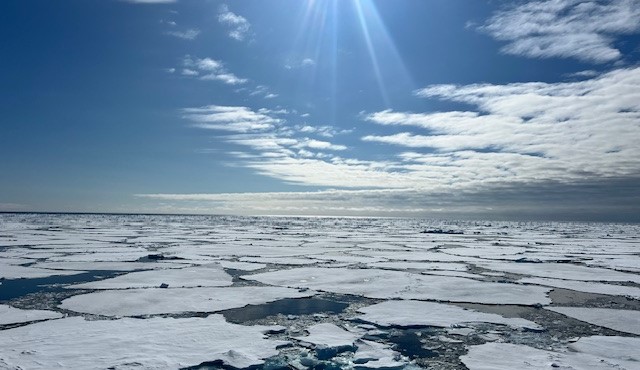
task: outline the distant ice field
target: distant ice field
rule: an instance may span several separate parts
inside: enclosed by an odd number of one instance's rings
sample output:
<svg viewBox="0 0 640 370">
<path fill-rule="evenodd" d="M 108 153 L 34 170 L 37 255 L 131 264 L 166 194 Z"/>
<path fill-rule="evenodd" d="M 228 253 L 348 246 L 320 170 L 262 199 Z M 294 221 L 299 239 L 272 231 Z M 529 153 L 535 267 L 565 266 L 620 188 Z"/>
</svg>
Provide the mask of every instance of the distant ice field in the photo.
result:
<svg viewBox="0 0 640 370">
<path fill-rule="evenodd" d="M 445 221 L 410 219 L 41 214 L 0 214 L 0 369 L 129 369 L 177 369 L 205 365 L 240 368 L 457 369 L 498 369 L 539 368 L 638 369 L 640 348 L 640 225 L 628 224 Z M 232 309 L 235 317 L 252 317 L 243 321 L 226 322 L 224 314 Z M 336 311 L 313 305 L 319 302 L 342 307 Z"/>
</svg>

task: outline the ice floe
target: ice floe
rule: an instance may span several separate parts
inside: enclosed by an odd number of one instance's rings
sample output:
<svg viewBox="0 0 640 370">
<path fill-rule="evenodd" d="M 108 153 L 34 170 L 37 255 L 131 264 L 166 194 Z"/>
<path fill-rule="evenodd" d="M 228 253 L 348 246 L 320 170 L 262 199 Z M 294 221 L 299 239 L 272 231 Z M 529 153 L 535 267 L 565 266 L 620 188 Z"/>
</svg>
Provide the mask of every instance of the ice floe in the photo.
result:
<svg viewBox="0 0 640 370">
<path fill-rule="evenodd" d="M 581 321 L 623 332 L 640 335 L 640 311 L 599 308 L 571 307 L 546 307 L 546 309 L 574 318 Z M 640 351 L 640 347 L 637 349 Z"/>
<path fill-rule="evenodd" d="M 304 288 L 335 293 L 359 295 L 371 298 L 392 298 L 497 304 L 519 304 L 523 305 L 546 304 L 551 302 L 547 295 L 549 288 L 504 283 L 484 282 L 464 278 L 416 274 L 407 272 L 372 269 L 329 268 L 304 267 L 243 276 L 243 279 L 255 280 L 270 285 Z"/>
<path fill-rule="evenodd" d="M 50 319 L 59 318 L 65 316 L 60 313 L 54 311 L 42 310 L 25 310 L 12 307 L 12 306 L 0 304 L 0 325 L 4 325 L 22 323 Z"/>
<path fill-rule="evenodd" d="M 227 365 L 239 368 L 262 364 L 264 359 L 278 354 L 277 347 L 287 343 L 266 338 L 265 333 L 280 327 L 256 326 L 245 326 L 227 323 L 221 315 L 214 314 L 205 318 L 188 318 L 180 319 L 166 318 L 105 320 L 89 321 L 77 317 L 46 321 L 17 328 L 0 331 L 0 367 L 16 369 L 125 369 L 133 368 L 156 369 L 178 369 L 220 359 Z"/>
<path fill-rule="evenodd" d="M 73 296 L 62 301 L 60 308 L 77 312 L 110 316 L 135 316 L 159 314 L 173 314 L 187 312 L 214 312 L 222 310 L 266 303 L 286 298 L 299 298 L 312 296 L 317 293 L 311 291 L 301 292 L 295 289 L 276 287 L 226 287 L 222 288 L 183 288 L 165 289 L 159 288 L 116 290 L 101 291 Z"/>
<path fill-rule="evenodd" d="M 522 283 L 533 284 L 566 289 L 590 293 L 626 296 L 632 297 L 636 299 L 640 299 L 640 288 L 629 286 L 617 285 L 594 282 L 579 281 L 544 278 L 524 278 L 517 281 Z"/>
<path fill-rule="evenodd" d="M 606 281 L 629 282 L 640 283 L 640 275 L 615 271 L 602 268 L 581 266 L 567 263 L 523 263 L 501 262 L 477 262 L 473 264 L 491 270 L 533 276 L 572 280 L 595 281 Z"/>
<path fill-rule="evenodd" d="M 404 301 L 393 300 L 358 309 L 363 315 L 356 317 L 360 320 L 383 326 L 397 326 L 401 327 L 426 326 L 447 327 L 482 322 L 507 325 L 513 328 L 524 328 L 538 330 L 543 330 L 541 326 L 531 321 L 519 318 L 506 318 L 496 314 L 484 313 L 452 305 L 429 302 L 402 300 Z"/>
<path fill-rule="evenodd" d="M 570 346 L 572 352 L 566 351 L 560 352 L 538 349 L 522 345 L 503 343 L 488 343 L 477 346 L 471 346 L 467 354 L 459 357 L 469 370 L 502 370 L 525 369 L 548 369 L 552 368 L 582 370 L 604 370 L 608 369 L 625 370 L 634 370 L 639 368 L 640 358 L 638 348 L 640 348 L 640 338 L 614 337 L 598 337 L 582 338 Z"/>
<path fill-rule="evenodd" d="M 190 287 L 200 287 L 227 286 L 232 284 L 232 277 L 224 271 L 220 264 L 214 263 L 207 265 L 177 269 L 157 270 L 133 272 L 113 278 L 97 281 L 69 286 L 70 289 L 116 289 L 139 288 L 146 288 L 159 287 L 163 284 L 167 284 L 169 288 Z"/>
<path fill-rule="evenodd" d="M 53 276 L 66 275 L 72 275 L 79 274 L 86 271 L 66 271 L 43 269 L 31 267 L 19 266 L 9 264 L 5 264 L 0 261 L 0 279 L 9 279 L 32 278 L 40 278 Z"/>
</svg>

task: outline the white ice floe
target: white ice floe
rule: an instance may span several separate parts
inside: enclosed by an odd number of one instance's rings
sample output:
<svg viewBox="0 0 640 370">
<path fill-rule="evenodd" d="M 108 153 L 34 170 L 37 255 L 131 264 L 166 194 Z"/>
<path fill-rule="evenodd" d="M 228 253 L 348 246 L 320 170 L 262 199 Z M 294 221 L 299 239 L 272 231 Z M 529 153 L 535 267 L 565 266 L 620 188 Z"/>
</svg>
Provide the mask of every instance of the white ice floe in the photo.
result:
<svg viewBox="0 0 640 370">
<path fill-rule="evenodd" d="M 85 271 L 64 271 L 43 269 L 31 267 L 19 266 L 7 264 L 0 262 L 0 279 L 4 278 L 4 279 L 37 278 L 43 278 L 52 276 L 69 275 L 74 275 L 79 274 Z"/>
<path fill-rule="evenodd" d="M 541 285 L 578 291 L 583 292 L 601 294 L 627 296 L 632 297 L 636 299 L 640 299 L 640 288 L 629 286 L 615 285 L 603 283 L 580 281 L 543 278 L 524 278 L 517 281 L 523 283 Z"/>
<path fill-rule="evenodd" d="M 295 337 L 294 339 L 317 346 L 317 347 L 330 348 L 353 346 L 355 341 L 361 337 L 361 334 L 356 333 L 345 330 L 331 323 L 320 323 L 312 326 L 306 329 L 309 334 L 307 336 Z"/>
<path fill-rule="evenodd" d="M 572 280 L 595 281 L 610 281 L 631 282 L 640 283 L 640 275 L 616 271 L 602 268 L 581 266 L 567 263 L 524 263 L 502 262 L 476 262 L 474 264 L 480 267 L 496 271 L 500 271 L 531 276 Z"/>
<path fill-rule="evenodd" d="M 352 360 L 354 364 L 354 369 L 399 369 L 404 367 L 408 363 L 396 360 L 399 356 L 399 354 L 391 349 L 388 345 L 372 341 L 362 340 L 357 340 L 356 345 L 357 349 Z"/>
<path fill-rule="evenodd" d="M 573 351 L 556 352 L 538 349 L 522 345 L 503 343 L 488 343 L 477 346 L 471 346 L 467 354 L 459 357 L 469 370 L 503 370 L 526 369 L 549 369 L 553 368 L 579 370 L 605 370 L 609 369 L 624 370 L 635 370 L 639 368 L 640 358 L 638 348 L 640 348 L 640 338 L 614 337 L 586 337 L 569 346 Z"/>
<path fill-rule="evenodd" d="M 222 288 L 186 288 L 164 289 L 160 288 L 138 289 L 114 290 L 102 291 L 73 296 L 62 301 L 60 308 L 66 309 L 77 312 L 111 316 L 136 316 L 158 314 L 172 314 L 186 312 L 214 312 L 222 310 L 266 303 L 286 298 L 299 298 L 312 296 L 316 294 L 310 291 L 300 292 L 295 289 L 276 287 L 226 287 Z"/>
<path fill-rule="evenodd" d="M 538 330 L 543 330 L 541 326 L 531 321 L 519 318 L 506 318 L 496 314 L 484 313 L 469 309 L 465 309 L 457 306 L 437 303 L 405 300 L 392 300 L 358 309 L 363 315 L 356 318 L 383 326 L 397 326 L 401 327 L 416 326 L 426 326 L 447 327 L 482 322 L 507 325 L 513 328 L 524 328 Z"/>
<path fill-rule="evenodd" d="M 233 269 L 245 271 L 254 271 L 262 269 L 268 265 L 261 263 L 244 262 L 238 261 L 234 261 L 220 260 L 216 263 L 218 263 L 224 268 L 229 269 Z"/>
<path fill-rule="evenodd" d="M 169 288 L 228 286 L 232 284 L 232 277 L 221 268 L 220 264 L 214 263 L 201 266 L 177 269 L 157 270 L 145 271 L 128 273 L 117 277 L 103 280 L 80 284 L 73 285 L 66 287 L 72 289 L 116 289 L 139 288 L 146 288 L 159 287 L 163 284 L 168 284 Z"/>
<path fill-rule="evenodd" d="M 212 315 L 206 318 L 191 318 L 179 319 L 167 318 L 107 320 L 87 321 L 79 317 L 52 320 L 12 329 L 0 331 L 0 367 L 15 369 L 125 369 L 135 368 L 146 369 L 176 369 L 200 364 L 207 361 L 222 360 L 227 364 L 239 368 L 262 364 L 264 359 L 279 354 L 275 348 L 287 342 L 266 339 L 264 333 L 280 327 L 246 326 L 227 323 L 221 315 Z"/>
<path fill-rule="evenodd" d="M 94 261 L 89 262 L 38 262 L 31 267 L 59 270 L 74 270 L 97 271 L 136 271 L 157 269 L 176 268 L 180 266 L 174 266 L 167 264 L 150 263 L 140 262 L 116 262 Z"/>
<path fill-rule="evenodd" d="M 546 307 L 546 309 L 574 318 L 581 321 L 623 332 L 640 335 L 640 311 L 630 310 L 624 310 L 601 308 L 567 307 Z M 640 347 L 637 349 L 640 351 Z"/>
<path fill-rule="evenodd" d="M 4 325 L 22 323 L 63 317 L 63 315 L 57 312 L 45 310 L 25 310 L 12 307 L 8 305 L 4 305 L 0 304 L 0 325 Z"/>
<path fill-rule="evenodd" d="M 408 272 L 373 269 L 325 268 L 304 267 L 243 276 L 243 279 L 254 280 L 271 285 L 304 288 L 343 294 L 359 295 L 371 298 L 380 298 L 387 299 L 392 298 L 497 304 L 519 304 L 523 305 L 548 304 L 550 300 L 547 295 L 551 288 L 504 283 L 484 282 L 464 278 L 416 274 Z"/>
<path fill-rule="evenodd" d="M 417 262 L 395 261 L 389 261 L 387 262 L 379 262 L 367 264 L 373 268 L 377 268 L 397 270 L 434 270 L 457 271 L 465 272 L 468 268 L 466 264 L 460 263 L 427 262 Z"/>
</svg>

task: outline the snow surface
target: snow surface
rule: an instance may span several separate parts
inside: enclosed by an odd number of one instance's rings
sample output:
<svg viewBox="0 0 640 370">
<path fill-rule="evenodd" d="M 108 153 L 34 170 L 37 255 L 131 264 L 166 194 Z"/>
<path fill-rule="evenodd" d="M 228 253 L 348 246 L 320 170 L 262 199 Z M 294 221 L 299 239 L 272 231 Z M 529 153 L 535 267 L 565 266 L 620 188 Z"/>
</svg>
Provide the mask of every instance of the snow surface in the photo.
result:
<svg viewBox="0 0 640 370">
<path fill-rule="evenodd" d="M 507 325 L 513 328 L 524 328 L 542 330 L 541 326 L 531 321 L 519 318 L 506 318 L 496 314 L 484 313 L 469 309 L 465 309 L 457 306 L 431 302 L 411 301 L 395 301 L 388 301 L 358 309 L 363 315 L 357 317 L 358 319 L 384 326 L 426 326 L 449 327 L 456 325 L 462 325 L 477 322 L 483 322 Z"/>
<path fill-rule="evenodd" d="M 227 323 L 221 315 L 212 315 L 205 318 L 187 318 L 183 319 L 163 318 L 85 321 L 81 316 L 41 322 L 17 328 L 0 331 L 0 368 L 43 369 L 104 369 L 109 368 L 178 369 L 183 367 L 194 366 L 207 361 L 222 360 L 227 364 L 239 368 L 262 364 L 264 359 L 278 354 L 276 347 L 287 342 L 266 339 L 264 333 L 281 327 L 245 326 Z"/>
<path fill-rule="evenodd" d="M 386 369 L 401 368 L 407 363 L 395 360 L 400 354 L 392 350 L 389 346 L 384 344 L 366 340 L 358 340 L 356 343 L 357 349 L 352 360 L 356 364 L 355 368 Z"/>
<path fill-rule="evenodd" d="M 312 296 L 317 293 L 311 291 L 301 292 L 294 289 L 275 287 L 225 287 L 223 288 L 180 288 L 168 289 L 156 288 L 142 289 L 110 290 L 78 295 L 63 300 L 59 307 L 65 309 L 77 312 L 111 316 L 134 316 L 158 314 L 172 314 L 186 312 L 214 312 L 222 310 L 266 303 L 286 298 L 299 298 Z"/>
<path fill-rule="evenodd" d="M 623 332 L 640 335 L 640 311 L 599 308 L 569 307 L 546 307 L 546 309 L 574 318 L 581 321 Z"/>
<path fill-rule="evenodd" d="M 220 264 L 214 263 L 206 265 L 179 269 L 157 270 L 134 272 L 108 279 L 86 283 L 72 285 L 67 287 L 70 289 L 112 289 L 145 288 L 158 287 L 162 284 L 168 284 L 170 288 L 187 287 L 200 287 L 227 286 L 232 284 L 232 277 L 224 271 Z"/>
<path fill-rule="evenodd" d="M 553 369 L 551 368 L 582 370 L 604 370 L 608 369 L 627 370 L 636 370 L 640 368 L 640 350 L 640 338 L 616 337 L 590 337 L 581 339 L 570 346 L 574 352 L 557 352 L 538 349 L 526 346 L 506 343 L 488 343 L 477 346 L 471 346 L 467 354 L 459 357 L 469 370 L 503 370 L 526 369 Z"/>
<path fill-rule="evenodd" d="M 9 279 L 32 278 L 41 278 L 53 276 L 68 275 L 74 275 L 79 274 L 86 271 L 63 271 L 43 269 L 22 266 L 18 266 L 4 263 L 0 260 L 0 279 Z"/>
<path fill-rule="evenodd" d="M 577 281 L 545 278 L 524 278 L 517 281 L 523 283 L 547 286 L 560 288 L 590 293 L 613 295 L 628 296 L 636 299 L 640 299 L 640 288 L 635 287 L 609 284 L 594 282 Z"/>
<path fill-rule="evenodd" d="M 331 323 L 320 323 L 312 326 L 306 329 L 309 334 L 307 336 L 295 337 L 293 338 L 300 341 L 313 344 L 318 347 L 327 348 L 353 346 L 355 341 L 360 338 L 363 334 L 354 333 L 343 329 Z"/>
<path fill-rule="evenodd" d="M 63 315 L 57 312 L 44 310 L 25 310 L 12 307 L 8 305 L 0 304 L 0 325 L 4 325 L 22 323 L 63 317 Z"/>
<path fill-rule="evenodd" d="M 336 293 L 359 295 L 371 298 L 378 298 L 387 299 L 391 298 L 498 304 L 519 304 L 524 305 L 547 304 L 551 302 L 547 295 L 549 288 L 504 283 L 484 282 L 464 278 L 415 274 L 407 272 L 372 269 L 326 268 L 305 267 L 293 269 L 276 271 L 244 276 L 243 279 L 255 280 L 270 285 L 303 288 Z"/>
<path fill-rule="evenodd" d="M 581 266 L 564 263 L 523 263 L 501 262 L 476 262 L 475 265 L 491 270 L 507 272 L 518 274 L 543 277 L 552 278 L 573 280 L 596 281 L 607 281 L 630 282 L 640 283 L 640 275 L 615 271 L 602 268 Z"/>
</svg>

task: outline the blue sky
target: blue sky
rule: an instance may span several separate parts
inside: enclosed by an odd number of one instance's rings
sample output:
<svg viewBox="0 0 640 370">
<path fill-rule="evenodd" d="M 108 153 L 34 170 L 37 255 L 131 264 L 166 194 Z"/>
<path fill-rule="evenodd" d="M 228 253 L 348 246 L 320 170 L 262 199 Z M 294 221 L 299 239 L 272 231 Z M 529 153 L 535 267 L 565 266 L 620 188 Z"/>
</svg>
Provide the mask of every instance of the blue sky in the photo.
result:
<svg viewBox="0 0 640 370">
<path fill-rule="evenodd" d="M 0 211 L 53 211 L 446 217 L 509 219 L 570 219 L 640 221 L 640 0 L 601 1 L 557 0 L 542 1 L 414 0 L 192 0 L 67 0 L 63 1 L 7 0 L 1 2 L 0 122 Z"/>
</svg>

